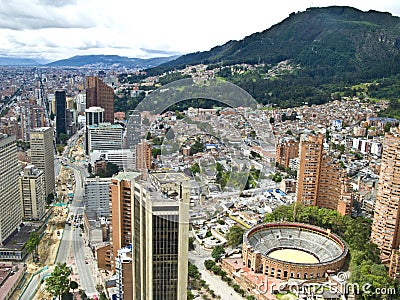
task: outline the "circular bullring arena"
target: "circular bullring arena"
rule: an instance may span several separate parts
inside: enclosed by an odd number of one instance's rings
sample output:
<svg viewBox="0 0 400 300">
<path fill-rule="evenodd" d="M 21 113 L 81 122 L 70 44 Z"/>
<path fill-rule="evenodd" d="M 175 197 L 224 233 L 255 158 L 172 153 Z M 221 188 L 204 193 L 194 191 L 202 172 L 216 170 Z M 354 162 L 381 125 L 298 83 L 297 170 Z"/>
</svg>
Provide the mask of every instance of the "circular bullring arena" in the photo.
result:
<svg viewBox="0 0 400 300">
<path fill-rule="evenodd" d="M 348 248 L 345 242 L 338 236 L 325 229 L 307 224 L 283 222 L 281 223 L 266 223 L 252 228 L 245 233 L 243 241 L 243 263 L 252 270 L 278 279 L 288 279 L 292 278 L 296 279 L 309 280 L 321 278 L 325 276 L 327 272 L 335 272 L 339 271 L 346 259 L 348 252 Z"/>
</svg>

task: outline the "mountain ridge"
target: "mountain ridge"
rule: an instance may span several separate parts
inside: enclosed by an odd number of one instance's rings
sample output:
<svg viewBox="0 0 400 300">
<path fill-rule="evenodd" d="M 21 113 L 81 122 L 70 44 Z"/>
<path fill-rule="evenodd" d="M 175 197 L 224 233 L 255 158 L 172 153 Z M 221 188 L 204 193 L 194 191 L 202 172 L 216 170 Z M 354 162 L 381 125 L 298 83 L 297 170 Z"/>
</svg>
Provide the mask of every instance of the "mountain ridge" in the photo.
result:
<svg viewBox="0 0 400 300">
<path fill-rule="evenodd" d="M 163 57 L 157 57 L 144 59 L 140 58 L 130 58 L 125 56 L 113 55 L 77 55 L 72 57 L 52 62 L 44 65 L 50 67 L 110 67 L 114 66 L 121 67 L 133 68 L 142 69 L 153 67 L 169 61 L 178 57 L 178 55 Z"/>
<path fill-rule="evenodd" d="M 252 34 L 238 41 L 233 40 L 212 48 L 208 51 L 196 52 L 183 55 L 174 60 L 167 62 L 152 70 L 150 72 L 184 68 L 186 65 L 205 64 L 228 64 L 247 63 L 253 64 L 260 63 L 273 64 L 288 59 L 305 67 L 317 67 L 324 64 L 335 69 L 348 72 L 355 69 L 382 68 L 382 55 L 389 60 L 400 60 L 400 18 L 392 15 L 387 12 L 380 12 L 372 10 L 364 12 L 355 8 L 344 6 L 331 6 L 310 8 L 305 11 L 290 14 L 287 18 L 263 31 Z M 400 71 L 398 62 L 395 66 L 395 72 Z"/>
</svg>

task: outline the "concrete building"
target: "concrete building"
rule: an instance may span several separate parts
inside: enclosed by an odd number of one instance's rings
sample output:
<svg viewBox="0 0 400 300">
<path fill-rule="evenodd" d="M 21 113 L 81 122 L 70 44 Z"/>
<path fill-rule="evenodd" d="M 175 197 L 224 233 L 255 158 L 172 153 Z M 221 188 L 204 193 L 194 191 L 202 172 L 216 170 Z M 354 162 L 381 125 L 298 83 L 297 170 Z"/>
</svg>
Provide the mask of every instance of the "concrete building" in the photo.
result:
<svg viewBox="0 0 400 300">
<path fill-rule="evenodd" d="M 87 127 L 88 133 L 87 150 L 87 154 L 95 150 L 113 150 L 122 149 L 123 143 L 123 128 L 120 124 L 102 123 L 98 124 L 100 125 L 90 125 Z"/>
<path fill-rule="evenodd" d="M 345 171 L 327 152 L 323 150 L 323 144 L 324 138 L 321 134 L 317 136 L 311 135 L 301 137 L 299 149 L 299 159 L 300 163 L 297 180 L 297 201 L 305 205 L 310 205 L 337 210 L 340 214 L 345 215 L 351 214 L 352 202 L 353 197 L 352 190 Z"/>
<path fill-rule="evenodd" d="M 141 173 L 133 172 L 123 172 L 112 178 L 110 188 L 110 203 L 112 219 L 111 226 L 111 237 L 113 249 L 113 258 L 117 257 L 119 249 L 123 248 L 132 243 L 132 232 L 133 198 L 132 200 L 135 179 L 139 177 Z"/>
<path fill-rule="evenodd" d="M 41 220 L 45 214 L 46 198 L 44 173 L 38 169 L 33 165 L 29 165 L 24 168 L 19 181 L 20 185 L 20 193 L 23 205 L 23 215 L 24 219 L 29 220 Z"/>
<path fill-rule="evenodd" d="M 400 200 L 400 130 L 394 130 L 390 133 L 386 134 L 384 142 L 380 174 L 378 184 L 378 188 L 371 234 L 371 241 L 378 245 L 382 262 L 390 266 L 390 273 L 393 277 L 400 278 L 400 261 L 398 256 L 398 252 L 400 244 L 400 224 L 399 220 L 400 206 L 399 208 Z"/>
<path fill-rule="evenodd" d="M 31 155 L 31 163 L 44 173 L 46 190 L 46 197 L 54 191 L 55 183 L 54 158 L 54 132 L 52 127 L 41 127 L 43 128 L 38 128 L 31 131 L 30 141 Z"/>
<path fill-rule="evenodd" d="M 279 141 L 279 142 L 276 146 L 276 162 L 281 165 L 288 169 L 290 161 L 292 159 L 293 159 L 297 158 L 299 154 L 299 142 L 293 139 L 283 139 Z"/>
<path fill-rule="evenodd" d="M 142 139 L 136 146 L 136 169 L 139 170 L 147 170 L 151 168 L 152 156 L 152 145 L 146 140 Z"/>
<path fill-rule="evenodd" d="M 91 107 L 86 109 L 85 108 L 86 124 L 87 125 L 99 125 L 99 124 L 104 122 L 104 112 L 105 112 L 104 108 L 100 107 Z"/>
<path fill-rule="evenodd" d="M 149 181 L 140 180 L 139 173 L 125 173 L 119 174 L 112 179 L 111 190 L 112 222 L 112 241 L 114 257 L 118 257 L 118 250 L 132 243 L 132 269 L 127 272 L 128 276 L 132 273 L 133 286 L 122 286 L 119 294 L 123 294 L 123 299 L 186 299 L 187 295 L 189 212 L 189 204 L 190 192 L 189 179 L 181 173 L 154 173 L 149 175 Z"/>
<path fill-rule="evenodd" d="M 87 76 L 86 79 L 86 108 L 89 108 L 95 106 L 104 108 L 105 112 L 104 113 L 104 121 L 112 123 L 114 122 L 114 93 L 113 89 L 102 81 L 102 80 L 95 76 Z"/>
<path fill-rule="evenodd" d="M 132 270 L 133 272 L 132 263 L 132 245 L 129 245 L 126 247 L 118 250 L 118 254 L 116 258 L 116 284 L 118 293 L 117 295 L 117 299 L 129 300 L 133 300 L 133 293 L 128 292 L 124 293 L 126 291 L 133 291 L 133 277 Z"/>
<path fill-rule="evenodd" d="M 0 135 L 0 193 L 0 244 L 3 245 L 4 241 L 15 231 L 21 223 L 23 214 L 22 205 L 19 189 L 19 180 L 20 166 L 17 159 L 17 150 L 15 136 Z"/>
<path fill-rule="evenodd" d="M 134 149 L 135 149 L 135 147 L 139 142 L 141 138 L 141 115 L 139 111 L 137 110 L 133 110 L 129 111 L 127 123 L 126 128 L 126 142 L 127 148 Z"/>
<path fill-rule="evenodd" d="M 89 220 L 97 220 L 102 217 L 110 218 L 110 206 L 109 187 L 111 182 L 111 178 L 102 178 L 96 177 L 94 178 L 86 178 L 84 184 L 84 202 L 86 215 Z"/>
<path fill-rule="evenodd" d="M 61 133 L 67 134 L 66 127 L 66 92 L 64 91 L 57 91 L 55 92 L 56 112 L 56 131 L 57 137 L 58 139 Z"/>
<path fill-rule="evenodd" d="M 93 166 L 99 161 L 107 161 L 115 164 L 121 169 L 125 171 L 132 171 L 136 170 L 136 154 L 134 150 L 128 149 L 118 149 L 116 150 L 95 150 L 90 153 L 90 162 Z"/>
</svg>

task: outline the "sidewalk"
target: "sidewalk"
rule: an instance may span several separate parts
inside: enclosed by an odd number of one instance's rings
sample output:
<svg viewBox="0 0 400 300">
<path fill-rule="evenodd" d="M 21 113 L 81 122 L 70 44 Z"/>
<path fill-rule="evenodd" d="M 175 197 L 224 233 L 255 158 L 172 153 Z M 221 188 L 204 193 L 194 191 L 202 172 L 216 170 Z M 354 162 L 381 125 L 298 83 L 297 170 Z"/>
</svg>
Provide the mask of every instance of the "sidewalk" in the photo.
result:
<svg viewBox="0 0 400 300">
<path fill-rule="evenodd" d="M 221 277 L 214 274 L 206 270 L 199 270 L 201 274 L 203 279 L 206 281 L 209 286 L 216 294 L 221 296 L 221 299 L 238 300 L 243 300 L 244 298 L 239 294 L 231 287 L 226 283 L 227 282 L 222 281 Z"/>
</svg>

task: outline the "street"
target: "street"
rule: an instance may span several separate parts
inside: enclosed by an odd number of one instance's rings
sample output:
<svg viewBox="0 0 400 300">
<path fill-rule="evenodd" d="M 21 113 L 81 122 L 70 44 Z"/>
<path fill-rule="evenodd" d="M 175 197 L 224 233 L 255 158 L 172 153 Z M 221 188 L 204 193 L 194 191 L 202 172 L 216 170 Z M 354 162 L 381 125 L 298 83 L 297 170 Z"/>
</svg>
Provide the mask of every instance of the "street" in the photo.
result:
<svg viewBox="0 0 400 300">
<path fill-rule="evenodd" d="M 239 294 L 231 287 L 218 276 L 213 274 L 205 269 L 204 261 L 208 259 L 212 259 L 211 256 L 211 252 L 203 249 L 196 240 L 194 243 L 195 245 L 195 250 L 189 252 L 189 261 L 195 265 L 196 265 L 203 279 L 206 281 L 212 291 L 213 290 L 217 295 L 221 295 L 221 299 L 240 300 L 245 299 Z"/>
</svg>

